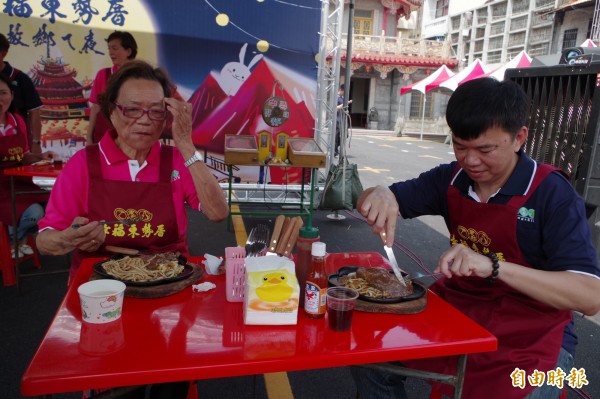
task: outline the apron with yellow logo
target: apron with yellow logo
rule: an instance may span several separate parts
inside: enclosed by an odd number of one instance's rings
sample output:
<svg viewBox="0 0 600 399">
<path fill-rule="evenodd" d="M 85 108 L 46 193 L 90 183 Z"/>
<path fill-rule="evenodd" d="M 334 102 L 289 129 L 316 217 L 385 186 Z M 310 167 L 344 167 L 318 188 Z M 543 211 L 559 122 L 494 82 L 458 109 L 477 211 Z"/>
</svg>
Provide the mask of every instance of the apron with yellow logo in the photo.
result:
<svg viewBox="0 0 600 399">
<path fill-rule="evenodd" d="M 492 286 L 487 279 L 475 277 L 456 277 L 451 279 L 441 278 L 429 288 L 495 335 L 498 340 L 498 351 L 468 355 L 464 384 L 464 399 L 511 399 L 523 398 L 537 387 L 529 384 L 526 376 L 524 387 L 513 386 L 519 382 L 510 376 L 516 369 L 523 370 L 528 377 L 536 370 L 543 372 L 554 370 L 560 350 L 565 327 L 571 319 L 571 311 L 559 310 L 535 300 L 515 290 L 498 279 Z M 528 200 L 544 178 L 557 169 L 546 165 L 539 165 L 527 195 L 512 197 L 506 205 L 479 203 L 463 197 L 457 188 L 450 186 L 448 192 L 451 243 L 465 245 L 479 253 L 495 252 L 500 260 L 530 267 L 520 249 L 516 234 L 518 211 Z M 405 362 L 410 366 L 443 373 L 456 374 L 456 357 Z M 438 385 L 445 394 L 452 398 L 452 388 L 447 385 Z"/>
<path fill-rule="evenodd" d="M 178 226 L 175 209 L 172 198 L 172 191 L 170 178 L 172 169 L 173 148 L 169 146 L 161 146 L 160 159 L 160 176 L 158 182 L 139 182 L 107 180 L 102 177 L 100 153 L 98 145 L 86 146 L 86 153 L 90 179 L 88 201 L 89 213 L 87 217 L 91 220 L 119 220 L 134 219 L 138 221 L 130 225 L 118 224 L 105 225 L 106 239 L 104 245 L 111 245 L 154 252 L 171 252 L 178 251 L 183 255 L 188 255 L 188 249 L 186 240 L 178 236 Z M 75 272 L 82 260 L 88 257 L 102 257 L 108 255 L 101 249 L 97 252 L 89 252 L 74 250 L 71 268 L 71 275 Z"/>
</svg>

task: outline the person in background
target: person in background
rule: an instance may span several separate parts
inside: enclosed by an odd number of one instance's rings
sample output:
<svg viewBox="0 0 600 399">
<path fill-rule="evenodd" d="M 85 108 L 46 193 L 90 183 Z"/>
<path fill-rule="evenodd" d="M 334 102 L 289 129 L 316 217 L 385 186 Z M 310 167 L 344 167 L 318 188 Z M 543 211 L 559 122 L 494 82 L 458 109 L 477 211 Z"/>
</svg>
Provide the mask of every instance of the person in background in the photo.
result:
<svg viewBox="0 0 600 399">
<path fill-rule="evenodd" d="M 8 53 L 10 47 L 10 43 L 4 35 L 0 33 L 0 74 L 6 77 L 13 88 L 14 94 L 13 106 L 16 113 L 20 114 L 26 123 L 28 143 L 32 153 L 41 154 L 41 122 L 40 111 L 43 104 L 37 91 L 32 81 L 28 75 L 9 64 L 5 59 Z"/>
<path fill-rule="evenodd" d="M 576 336 L 572 328 L 572 309 L 590 316 L 600 311 L 600 272 L 583 201 L 559 169 L 533 161 L 522 149 L 529 133 L 526 126 L 528 98 L 519 85 L 511 81 L 499 82 L 492 78 L 478 78 L 460 85 L 448 101 L 446 118 L 452 133 L 452 142 L 457 161 L 440 165 L 412 180 L 367 189 L 360 197 L 357 208 L 367 219 L 375 234 L 381 234 L 388 245 L 392 245 L 398 216 L 412 218 L 424 215 L 442 215 L 449 230 L 451 247 L 440 256 L 436 271 L 445 274 L 429 288 L 494 334 L 498 340 L 498 351 L 468 355 L 463 398 L 509 399 L 514 398 L 558 398 L 562 390 L 552 385 L 515 387 L 511 375 L 517 368 L 529 376 L 536 370 L 546 373 L 559 367 L 568 375 L 574 363 Z M 355 366 L 352 371 L 361 398 L 406 398 L 402 377 Z M 431 371 L 455 374 L 456 358 L 437 358 L 403 362 L 406 366 Z"/>
<path fill-rule="evenodd" d="M 132 34 L 122 31 L 115 31 L 109 35 L 107 40 L 109 56 L 113 64 L 112 67 L 101 69 L 95 77 L 89 99 L 91 105 L 90 110 L 89 121 L 86 141 L 86 145 L 98 143 L 106 131 L 112 128 L 110 121 L 106 119 L 100 111 L 99 98 L 100 94 L 104 92 L 109 78 L 113 74 L 128 61 L 136 58 L 138 46 Z"/>
<path fill-rule="evenodd" d="M 345 85 L 341 84 L 338 90 L 338 95 L 336 111 L 337 111 L 336 118 L 336 126 L 335 147 L 335 151 L 334 155 L 337 157 L 339 155 L 341 136 L 341 125 L 342 115 L 344 114 L 342 110 L 343 106 L 344 94 L 344 86 Z"/>
<path fill-rule="evenodd" d="M 33 163 L 43 160 L 51 160 L 58 155 L 50 151 L 40 154 L 30 153 L 28 144 L 26 124 L 18 113 L 12 112 L 13 91 L 14 87 L 8 78 L 0 73 L 0 205 L 0 221 L 8 226 L 9 233 L 12 237 L 14 233 L 12 215 L 10 185 L 10 177 L 2 173 L 4 169 Z M 38 228 L 37 224 L 44 214 L 43 204 L 48 200 L 48 192 L 43 190 L 34 184 L 31 177 L 15 177 L 15 190 L 20 191 L 40 191 L 40 194 L 34 194 L 20 195 L 16 197 L 17 225 L 16 233 L 19 244 L 18 249 L 18 256 L 33 255 L 33 250 L 27 243 L 27 236 L 37 233 Z M 13 259 L 15 256 L 15 247 L 12 251 Z"/>
<path fill-rule="evenodd" d="M 337 109 L 336 122 L 335 150 L 334 155 L 337 157 L 340 151 L 341 140 L 342 118 L 348 118 L 347 111 L 343 109 L 344 96 L 345 92 L 345 88 L 344 84 L 339 86 L 337 104 L 336 111 Z M 348 136 L 347 134 L 349 125 L 345 126 L 346 136 L 347 138 Z M 352 100 L 348 100 L 348 104 L 352 104 Z M 350 121 L 347 119 L 348 124 Z"/>
</svg>

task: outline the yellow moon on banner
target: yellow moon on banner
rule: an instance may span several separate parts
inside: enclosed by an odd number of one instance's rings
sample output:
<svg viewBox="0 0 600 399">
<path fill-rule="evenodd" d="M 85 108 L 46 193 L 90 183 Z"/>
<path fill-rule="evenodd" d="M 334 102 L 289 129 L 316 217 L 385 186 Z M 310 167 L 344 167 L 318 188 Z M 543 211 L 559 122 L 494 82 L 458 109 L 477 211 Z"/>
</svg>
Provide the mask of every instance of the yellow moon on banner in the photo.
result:
<svg viewBox="0 0 600 399">
<path fill-rule="evenodd" d="M 216 16 L 216 22 L 218 25 L 223 27 L 229 24 L 229 18 L 227 14 L 221 13 Z"/>
<path fill-rule="evenodd" d="M 263 52 L 267 52 L 269 48 L 269 44 L 268 42 L 264 40 L 260 40 L 257 44 L 256 46 L 259 51 L 265 53 Z"/>
</svg>

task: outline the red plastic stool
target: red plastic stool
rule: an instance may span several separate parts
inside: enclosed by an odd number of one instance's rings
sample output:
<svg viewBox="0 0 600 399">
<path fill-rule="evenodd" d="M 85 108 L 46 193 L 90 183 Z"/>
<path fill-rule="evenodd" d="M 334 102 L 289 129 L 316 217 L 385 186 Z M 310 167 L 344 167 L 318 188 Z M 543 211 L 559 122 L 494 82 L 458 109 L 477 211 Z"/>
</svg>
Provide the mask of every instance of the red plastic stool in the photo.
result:
<svg viewBox="0 0 600 399">
<path fill-rule="evenodd" d="M 3 286 L 10 286 L 16 284 L 16 268 L 15 259 L 12 258 L 11 254 L 12 244 L 10 236 L 8 233 L 8 226 L 1 222 L 0 223 L 0 270 L 2 273 Z M 38 269 L 42 268 L 40 263 L 34 237 L 30 235 L 27 239 L 28 240 L 28 244 L 33 250 L 33 255 L 24 255 L 23 257 L 19 257 L 19 262 L 21 262 L 29 259 L 33 259 L 33 264 Z"/>
</svg>

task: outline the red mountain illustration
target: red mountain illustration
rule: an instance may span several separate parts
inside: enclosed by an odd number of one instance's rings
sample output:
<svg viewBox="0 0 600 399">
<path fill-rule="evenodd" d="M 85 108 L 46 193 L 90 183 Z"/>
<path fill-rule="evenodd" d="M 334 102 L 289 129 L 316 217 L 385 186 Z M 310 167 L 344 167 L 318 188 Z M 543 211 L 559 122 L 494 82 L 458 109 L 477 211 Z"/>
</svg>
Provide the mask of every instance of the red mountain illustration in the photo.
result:
<svg viewBox="0 0 600 399">
<path fill-rule="evenodd" d="M 195 129 L 206 119 L 215 108 L 228 99 L 228 97 L 221 89 L 214 75 L 217 72 L 211 72 L 205 80 L 196 90 L 192 95 L 189 100 L 192 105 L 192 128 Z"/>
<path fill-rule="evenodd" d="M 262 131 L 271 132 L 274 138 L 278 132 L 286 132 L 291 137 L 314 137 L 314 119 L 304 101 L 296 101 L 288 92 L 284 86 L 281 91 L 278 84 L 275 90 L 275 95 L 282 97 L 287 101 L 290 111 L 290 117 L 284 124 L 278 127 L 269 127 L 264 121 L 261 114 L 263 106 L 266 100 L 273 95 L 273 88 L 276 78 L 269 65 L 267 60 L 263 59 L 258 64 L 250 76 L 243 84 L 234 96 L 229 97 L 222 91 L 214 75 L 213 71 L 198 88 L 189 100 L 193 105 L 193 130 L 192 137 L 195 145 L 220 154 L 224 154 L 224 134 L 255 135 Z"/>
</svg>

